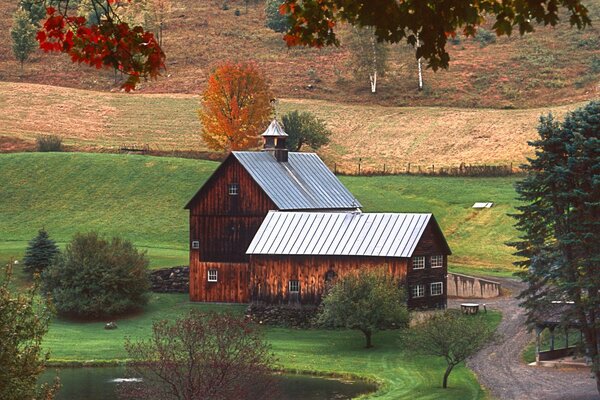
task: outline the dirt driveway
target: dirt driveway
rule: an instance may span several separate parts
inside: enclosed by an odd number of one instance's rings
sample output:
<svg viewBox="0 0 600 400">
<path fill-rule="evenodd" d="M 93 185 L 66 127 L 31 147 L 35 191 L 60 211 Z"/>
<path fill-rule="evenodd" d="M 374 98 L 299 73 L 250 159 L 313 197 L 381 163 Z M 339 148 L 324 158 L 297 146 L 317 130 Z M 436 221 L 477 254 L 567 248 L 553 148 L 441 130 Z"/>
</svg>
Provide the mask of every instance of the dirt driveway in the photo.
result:
<svg viewBox="0 0 600 400">
<path fill-rule="evenodd" d="M 524 323 L 526 319 L 525 312 L 518 305 L 519 301 L 514 298 L 524 287 L 523 283 L 510 279 L 501 279 L 493 278 L 512 292 L 512 296 L 495 299 L 480 300 L 487 304 L 488 309 L 495 309 L 502 312 L 503 318 L 498 330 L 502 337 L 498 343 L 486 347 L 468 361 L 467 365 L 476 373 L 481 384 L 489 390 L 494 398 L 503 399 L 577 400 L 600 399 L 596 386 L 595 380 L 587 370 L 575 370 L 557 369 L 529 366 L 522 361 L 521 353 L 531 339 L 531 334 L 527 333 Z M 456 307 L 463 301 L 457 300 L 449 300 L 449 307 Z"/>
</svg>

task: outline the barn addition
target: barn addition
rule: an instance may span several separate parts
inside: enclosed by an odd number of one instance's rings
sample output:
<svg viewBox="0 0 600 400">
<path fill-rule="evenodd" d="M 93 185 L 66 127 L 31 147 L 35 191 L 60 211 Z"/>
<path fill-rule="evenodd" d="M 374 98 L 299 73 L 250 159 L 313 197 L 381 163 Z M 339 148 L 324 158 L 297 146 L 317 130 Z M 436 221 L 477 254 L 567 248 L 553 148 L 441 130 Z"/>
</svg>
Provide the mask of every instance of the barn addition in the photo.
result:
<svg viewBox="0 0 600 400">
<path fill-rule="evenodd" d="M 418 214 L 362 213 L 360 203 L 314 153 L 288 152 L 285 146 L 287 135 L 275 119 L 263 135 L 265 144 L 263 151 L 232 152 L 194 196 L 186 206 L 190 213 L 190 297 L 191 301 L 244 303 L 252 301 L 282 304 L 315 304 L 319 302 L 327 284 L 336 277 L 365 268 L 385 268 L 406 285 L 410 308 L 444 307 L 446 303 L 446 284 L 447 260 L 450 250 L 439 227 L 432 214 Z"/>
</svg>

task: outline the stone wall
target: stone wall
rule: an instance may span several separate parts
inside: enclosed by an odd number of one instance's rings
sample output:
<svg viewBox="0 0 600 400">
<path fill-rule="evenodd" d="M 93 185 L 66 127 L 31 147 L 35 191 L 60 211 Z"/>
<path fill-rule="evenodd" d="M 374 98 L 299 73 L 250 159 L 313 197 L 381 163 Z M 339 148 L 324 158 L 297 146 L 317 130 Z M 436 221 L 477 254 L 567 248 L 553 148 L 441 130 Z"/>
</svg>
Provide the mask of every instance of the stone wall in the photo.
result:
<svg viewBox="0 0 600 400">
<path fill-rule="evenodd" d="M 179 267 L 175 267 L 162 269 L 151 271 L 149 276 L 151 284 L 151 289 L 153 292 L 166 293 L 189 293 L 189 267 L 183 266 Z"/>
<path fill-rule="evenodd" d="M 500 283 L 485 279 L 454 273 L 447 273 L 447 293 L 448 297 L 471 298 L 491 298 L 501 296 L 501 287 Z"/>
<path fill-rule="evenodd" d="M 317 311 L 317 307 L 313 306 L 302 306 L 272 305 L 266 305 L 253 303 L 248 306 L 245 317 L 259 324 L 274 326 L 301 328 L 311 327 Z"/>
</svg>

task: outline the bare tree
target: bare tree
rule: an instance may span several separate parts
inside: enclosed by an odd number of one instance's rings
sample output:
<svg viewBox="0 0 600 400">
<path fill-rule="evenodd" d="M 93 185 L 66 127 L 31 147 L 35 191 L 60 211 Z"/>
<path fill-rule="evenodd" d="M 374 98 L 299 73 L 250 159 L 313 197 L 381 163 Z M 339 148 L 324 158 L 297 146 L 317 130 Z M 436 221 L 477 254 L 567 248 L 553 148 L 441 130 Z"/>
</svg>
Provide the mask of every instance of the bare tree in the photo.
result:
<svg viewBox="0 0 600 400">
<path fill-rule="evenodd" d="M 119 389 L 120 394 L 126 399 L 157 399 L 200 400 L 268 399 L 277 397 L 276 385 L 271 372 L 274 360 L 269 347 L 265 342 L 256 326 L 244 320 L 227 314 L 192 312 L 175 321 L 158 321 L 153 324 L 153 333 L 150 339 L 135 341 L 127 340 L 125 347 L 131 361 L 127 368 L 128 377 L 137 378 L 136 382 L 123 384 Z"/>
<path fill-rule="evenodd" d="M 371 93 L 376 93 L 377 87 L 378 76 L 382 76 L 385 72 L 387 59 L 387 48 L 385 44 L 377 41 L 373 28 L 369 27 L 359 28 L 361 27 L 353 27 L 351 35 L 348 42 L 353 57 L 353 71 L 358 80 L 368 75 L 370 83 Z"/>
</svg>

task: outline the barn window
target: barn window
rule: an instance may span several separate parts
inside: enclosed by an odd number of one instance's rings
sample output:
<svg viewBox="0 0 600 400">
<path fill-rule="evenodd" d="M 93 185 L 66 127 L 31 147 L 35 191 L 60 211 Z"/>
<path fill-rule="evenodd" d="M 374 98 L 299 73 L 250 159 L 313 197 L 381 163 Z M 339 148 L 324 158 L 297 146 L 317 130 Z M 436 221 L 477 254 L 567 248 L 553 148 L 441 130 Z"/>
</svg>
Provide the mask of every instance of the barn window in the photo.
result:
<svg viewBox="0 0 600 400">
<path fill-rule="evenodd" d="M 228 186 L 228 194 L 232 196 L 238 195 L 239 193 L 239 184 L 237 183 L 230 183 Z"/>
<path fill-rule="evenodd" d="M 192 249 L 198 249 L 200 248 L 199 241 L 192 241 L 191 246 Z"/>
<path fill-rule="evenodd" d="M 412 258 L 413 268 L 414 269 L 424 269 L 425 267 L 425 257 L 423 256 L 417 256 Z"/>
<path fill-rule="evenodd" d="M 439 268 L 443 267 L 443 255 L 433 255 L 435 256 L 431 256 L 431 268 Z"/>
<path fill-rule="evenodd" d="M 292 293 L 299 293 L 300 291 L 300 284 L 298 280 L 290 280 L 289 283 L 289 292 Z"/>
<path fill-rule="evenodd" d="M 423 284 L 420 284 L 412 286 L 412 298 L 417 298 L 424 297 L 425 291 L 425 285 Z"/>
<path fill-rule="evenodd" d="M 218 278 L 218 270 L 216 269 L 209 269 L 208 272 L 208 282 L 217 282 Z"/>
<path fill-rule="evenodd" d="M 435 282 L 430 284 L 430 291 L 432 296 L 441 295 L 443 292 L 443 283 L 441 282 Z"/>
</svg>

